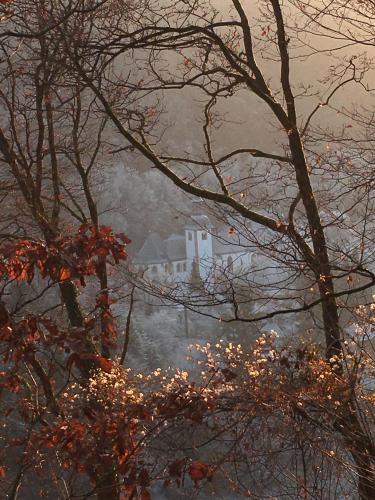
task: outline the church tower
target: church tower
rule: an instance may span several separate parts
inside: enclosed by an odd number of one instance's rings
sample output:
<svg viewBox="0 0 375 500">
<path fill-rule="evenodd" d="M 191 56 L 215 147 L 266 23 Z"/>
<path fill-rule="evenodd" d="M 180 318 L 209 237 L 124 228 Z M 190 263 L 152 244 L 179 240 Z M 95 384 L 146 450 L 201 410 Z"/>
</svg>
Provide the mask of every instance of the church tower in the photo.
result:
<svg viewBox="0 0 375 500">
<path fill-rule="evenodd" d="M 185 227 L 185 234 L 186 248 L 187 266 L 188 272 L 191 273 L 192 269 L 192 265 L 194 261 L 198 263 L 199 269 L 199 274 L 204 281 L 208 276 L 213 263 L 213 244 L 211 232 L 213 227 L 206 215 L 192 215 L 189 222 Z"/>
</svg>

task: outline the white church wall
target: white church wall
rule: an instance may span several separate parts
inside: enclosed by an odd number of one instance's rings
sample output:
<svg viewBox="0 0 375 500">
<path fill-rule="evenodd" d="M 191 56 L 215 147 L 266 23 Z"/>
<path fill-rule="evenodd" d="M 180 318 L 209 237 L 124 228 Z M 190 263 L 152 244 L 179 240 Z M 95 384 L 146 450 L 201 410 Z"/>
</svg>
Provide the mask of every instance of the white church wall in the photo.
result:
<svg viewBox="0 0 375 500">
<path fill-rule="evenodd" d="M 190 270 L 189 264 L 186 260 L 182 260 L 180 261 L 175 261 L 173 262 L 173 266 L 174 272 L 173 270 L 174 276 L 176 281 L 185 282 L 188 280 L 189 276 L 189 268 Z"/>
<path fill-rule="evenodd" d="M 210 268 L 212 265 L 213 254 L 212 243 L 212 238 L 211 234 L 206 231 L 196 231 L 197 242 L 199 259 L 199 271 L 202 279 L 206 279 L 210 272 Z"/>
<path fill-rule="evenodd" d="M 196 255 L 195 237 L 195 233 L 196 232 L 191 229 L 186 229 L 185 232 L 186 253 L 186 254 L 188 262 L 189 261 L 193 261 Z"/>
</svg>

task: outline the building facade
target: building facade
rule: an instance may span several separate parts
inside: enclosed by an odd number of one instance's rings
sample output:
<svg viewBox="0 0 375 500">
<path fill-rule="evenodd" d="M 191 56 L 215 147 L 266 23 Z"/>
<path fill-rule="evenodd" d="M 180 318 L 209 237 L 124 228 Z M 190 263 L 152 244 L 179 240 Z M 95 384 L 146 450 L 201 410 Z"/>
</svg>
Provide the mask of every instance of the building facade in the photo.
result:
<svg viewBox="0 0 375 500">
<path fill-rule="evenodd" d="M 216 273 L 236 274 L 249 269 L 251 265 L 252 254 L 242 237 L 235 234 L 228 234 L 228 230 L 217 231 L 205 215 L 196 215 L 191 217 L 189 223 L 185 225 L 182 234 L 172 234 L 164 240 L 156 233 L 149 234 L 141 248 L 133 260 L 134 267 L 148 278 L 155 281 L 168 280 L 178 282 L 187 282 L 191 278 L 194 266 L 202 280 L 206 281 L 214 278 Z"/>
</svg>

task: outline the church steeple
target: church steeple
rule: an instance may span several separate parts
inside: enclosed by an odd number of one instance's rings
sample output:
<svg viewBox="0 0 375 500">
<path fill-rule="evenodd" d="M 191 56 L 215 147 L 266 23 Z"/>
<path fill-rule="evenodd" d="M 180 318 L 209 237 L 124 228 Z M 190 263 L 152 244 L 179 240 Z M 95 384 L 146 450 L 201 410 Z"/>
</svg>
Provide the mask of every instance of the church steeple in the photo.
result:
<svg viewBox="0 0 375 500">
<path fill-rule="evenodd" d="M 189 221 L 185 227 L 186 255 L 187 255 L 188 267 L 192 268 L 193 262 L 197 262 L 200 276 L 204 279 L 208 276 L 210 267 L 212 266 L 213 256 L 213 245 L 211 233 L 213 227 L 209 219 L 206 215 L 192 215 Z"/>
</svg>

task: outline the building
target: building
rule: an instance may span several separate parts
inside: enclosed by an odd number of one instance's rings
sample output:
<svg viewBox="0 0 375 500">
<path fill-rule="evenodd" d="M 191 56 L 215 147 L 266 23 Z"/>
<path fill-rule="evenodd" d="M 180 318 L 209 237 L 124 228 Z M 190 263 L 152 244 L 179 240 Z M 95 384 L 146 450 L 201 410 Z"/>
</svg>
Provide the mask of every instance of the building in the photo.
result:
<svg viewBox="0 0 375 500">
<path fill-rule="evenodd" d="M 230 233 L 227 228 L 220 231 L 216 230 L 206 215 L 193 215 L 180 234 L 171 234 L 167 239 L 163 239 L 156 233 L 150 233 L 143 245 L 133 260 L 133 264 L 136 269 L 145 273 L 148 278 L 157 281 L 167 280 L 178 282 L 187 282 L 191 277 L 194 265 L 199 271 L 199 275 L 203 280 L 207 280 L 219 273 L 238 274 L 243 269 L 250 269 L 252 254 L 246 241 L 239 235 Z"/>
</svg>

